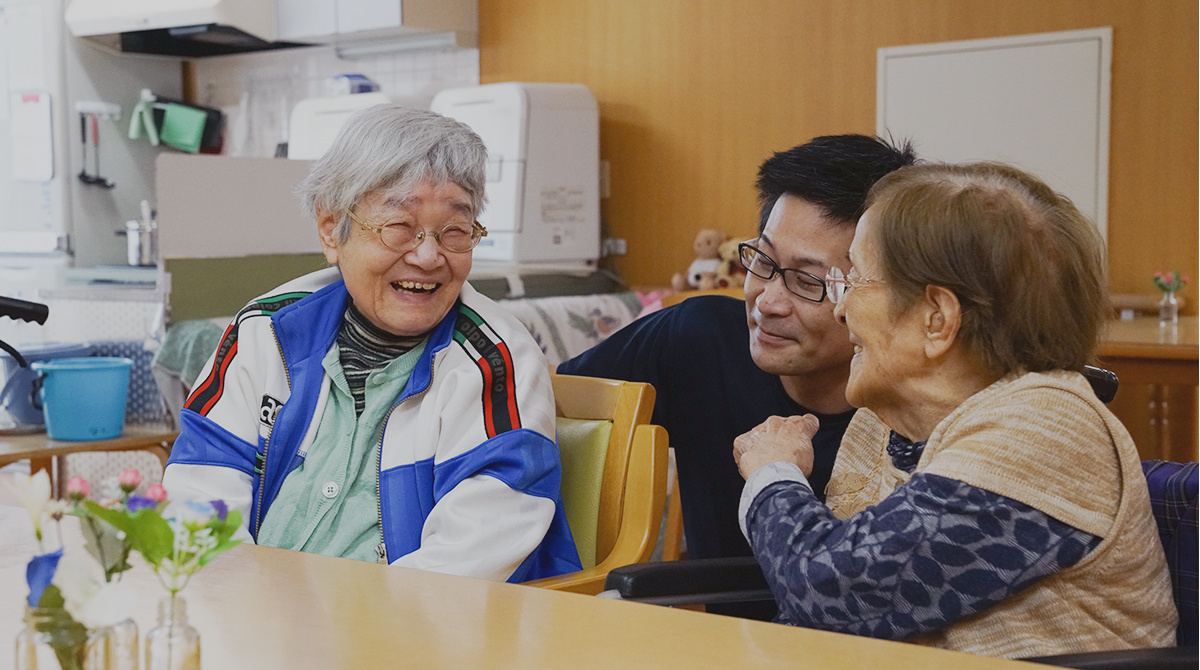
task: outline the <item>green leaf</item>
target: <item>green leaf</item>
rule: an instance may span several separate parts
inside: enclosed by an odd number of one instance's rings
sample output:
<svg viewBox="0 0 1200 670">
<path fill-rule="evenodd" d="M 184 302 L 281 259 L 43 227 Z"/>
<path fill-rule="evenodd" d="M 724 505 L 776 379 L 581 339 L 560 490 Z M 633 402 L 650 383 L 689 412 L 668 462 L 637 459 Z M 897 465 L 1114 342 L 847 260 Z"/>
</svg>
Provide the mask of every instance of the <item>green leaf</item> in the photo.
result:
<svg viewBox="0 0 1200 670">
<path fill-rule="evenodd" d="M 39 609 L 56 610 L 52 616 L 39 616 L 34 623 L 35 630 L 44 635 L 47 643 L 53 650 L 62 670 L 78 670 L 82 665 L 84 646 L 87 636 L 87 630 L 83 625 L 73 619 L 64 607 L 65 601 L 58 587 L 50 584 L 45 590 L 38 604 Z"/>
<path fill-rule="evenodd" d="M 164 520 L 156 509 L 151 508 L 143 509 L 131 515 L 124 511 L 107 509 L 92 501 L 87 501 L 86 505 L 90 513 L 124 532 L 131 546 L 140 553 L 148 563 L 156 568 L 160 565 L 162 559 L 171 555 L 173 549 L 174 535 L 168 523 Z"/>
<path fill-rule="evenodd" d="M 214 536 L 221 540 L 227 539 L 237 532 L 241 525 L 241 515 L 240 511 L 235 510 L 228 513 L 224 520 L 213 519 L 208 525 L 213 531 Z"/>
<path fill-rule="evenodd" d="M 85 540 L 85 548 L 99 563 L 105 571 L 106 581 L 110 581 L 113 574 L 130 568 L 126 561 L 130 548 L 128 532 L 122 540 L 120 536 L 122 532 L 108 522 L 96 517 L 85 515 L 80 525 L 81 530 Z"/>
<path fill-rule="evenodd" d="M 231 540 L 227 538 L 221 538 L 216 546 L 200 555 L 197 560 L 199 568 L 204 566 L 218 555 L 242 542 L 241 540 Z"/>
<path fill-rule="evenodd" d="M 174 543 L 174 533 L 169 524 L 156 509 L 148 508 L 139 511 L 130 516 L 132 529 L 127 532 L 132 541 L 133 548 L 139 552 L 147 562 L 153 566 L 158 566 L 164 558 L 170 557 L 173 551 Z"/>
<path fill-rule="evenodd" d="M 596 330 L 592 319 L 573 312 L 568 312 L 567 316 L 568 324 L 573 328 L 585 334 L 593 334 Z"/>
<path fill-rule="evenodd" d="M 128 535 L 134 526 L 131 517 L 123 511 L 105 508 L 93 501 L 87 500 L 85 504 L 89 513 L 94 516 L 107 522 L 119 530 L 123 531 Z"/>
<path fill-rule="evenodd" d="M 65 601 L 60 590 L 56 585 L 50 584 L 45 589 L 38 603 L 38 608 L 65 608 Z"/>
</svg>

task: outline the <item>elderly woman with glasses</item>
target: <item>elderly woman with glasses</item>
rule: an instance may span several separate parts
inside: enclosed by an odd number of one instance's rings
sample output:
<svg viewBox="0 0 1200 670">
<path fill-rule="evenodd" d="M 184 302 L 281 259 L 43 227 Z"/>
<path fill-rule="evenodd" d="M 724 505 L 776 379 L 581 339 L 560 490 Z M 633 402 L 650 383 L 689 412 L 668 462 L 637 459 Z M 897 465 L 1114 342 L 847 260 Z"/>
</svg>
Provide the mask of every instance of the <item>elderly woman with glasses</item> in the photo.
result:
<svg viewBox="0 0 1200 670">
<path fill-rule="evenodd" d="M 466 283 L 472 250 L 487 231 L 475 221 L 484 203 L 486 151 L 480 138 L 462 123 L 426 111 L 388 104 L 367 108 L 351 118 L 299 188 L 331 268 L 296 279 L 250 302 L 237 314 L 188 398 L 163 482 L 173 499 L 220 499 L 241 513 L 247 536 L 259 544 L 494 580 L 523 581 L 581 569 L 559 498 L 561 471 L 555 440 L 555 409 L 545 356 L 521 324 Z"/>
<path fill-rule="evenodd" d="M 740 513 L 743 529 L 777 599 L 781 622 L 997 656 L 1019 657 L 1137 647 L 1172 646 L 1177 618 L 1168 574 L 1136 448 L 1124 427 L 1099 401 L 1081 371 L 1093 355 L 1106 310 L 1104 245 L 1094 225 L 1066 199 L 1032 176 L 1000 164 L 926 165 L 901 168 L 875 184 L 851 244 L 849 273 L 833 268 L 823 282 L 855 349 L 846 395 L 860 409 L 846 431 L 822 505 L 807 484 L 815 417 L 773 418 L 737 440 L 734 453 L 746 482 Z"/>
</svg>

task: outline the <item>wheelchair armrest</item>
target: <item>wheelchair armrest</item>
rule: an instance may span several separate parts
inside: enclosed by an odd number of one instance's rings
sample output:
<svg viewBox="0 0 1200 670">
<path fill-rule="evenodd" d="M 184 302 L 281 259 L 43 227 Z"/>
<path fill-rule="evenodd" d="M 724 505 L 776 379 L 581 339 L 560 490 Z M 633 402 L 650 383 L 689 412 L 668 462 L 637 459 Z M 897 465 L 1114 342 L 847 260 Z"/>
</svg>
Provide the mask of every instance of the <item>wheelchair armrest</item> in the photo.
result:
<svg viewBox="0 0 1200 670">
<path fill-rule="evenodd" d="M 1029 662 L 1083 670 L 1195 670 L 1200 659 L 1197 647 L 1172 647 L 1170 648 L 1150 648 L 1071 654 L 1020 659 Z"/>
<path fill-rule="evenodd" d="M 622 599 L 664 605 L 702 604 L 769 600 L 773 598 L 759 565 L 753 557 L 698 559 L 629 565 L 610 571 L 604 588 L 617 591 Z"/>
</svg>

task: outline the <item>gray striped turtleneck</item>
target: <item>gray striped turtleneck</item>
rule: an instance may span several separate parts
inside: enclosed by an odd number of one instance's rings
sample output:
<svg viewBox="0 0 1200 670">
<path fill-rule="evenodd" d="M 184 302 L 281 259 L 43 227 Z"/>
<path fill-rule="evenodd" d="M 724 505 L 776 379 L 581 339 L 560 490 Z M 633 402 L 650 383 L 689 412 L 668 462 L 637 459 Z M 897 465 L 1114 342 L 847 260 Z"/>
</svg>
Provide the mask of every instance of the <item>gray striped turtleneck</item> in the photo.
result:
<svg viewBox="0 0 1200 670">
<path fill-rule="evenodd" d="M 428 333 L 410 337 L 394 335 L 375 326 L 350 303 L 343 318 L 337 338 L 341 365 L 355 404 L 356 415 L 360 415 L 365 407 L 365 386 L 368 376 L 375 371 L 385 367 L 397 358 L 417 346 L 427 337 Z"/>
</svg>

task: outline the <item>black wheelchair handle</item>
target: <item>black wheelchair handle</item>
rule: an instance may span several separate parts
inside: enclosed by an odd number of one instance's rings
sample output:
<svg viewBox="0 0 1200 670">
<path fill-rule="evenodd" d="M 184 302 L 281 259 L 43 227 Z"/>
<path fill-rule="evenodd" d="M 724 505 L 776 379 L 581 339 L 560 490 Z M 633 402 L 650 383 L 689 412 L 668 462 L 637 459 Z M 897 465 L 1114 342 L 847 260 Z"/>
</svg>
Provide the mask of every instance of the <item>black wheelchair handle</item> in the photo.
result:
<svg viewBox="0 0 1200 670">
<path fill-rule="evenodd" d="M 0 296 L 0 315 L 29 322 L 35 322 L 43 326 L 48 316 L 48 306 L 44 304 Z M 14 348 L 0 339 L 0 348 L 14 358 L 20 367 L 28 367 L 28 361 Z"/>
<path fill-rule="evenodd" d="M 0 315 L 29 322 L 35 322 L 43 326 L 48 316 L 48 306 L 44 304 L 0 296 Z"/>
</svg>

